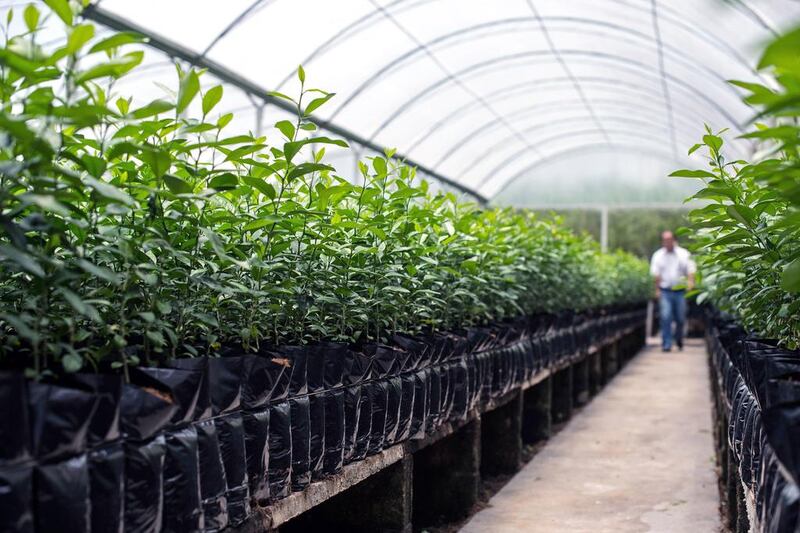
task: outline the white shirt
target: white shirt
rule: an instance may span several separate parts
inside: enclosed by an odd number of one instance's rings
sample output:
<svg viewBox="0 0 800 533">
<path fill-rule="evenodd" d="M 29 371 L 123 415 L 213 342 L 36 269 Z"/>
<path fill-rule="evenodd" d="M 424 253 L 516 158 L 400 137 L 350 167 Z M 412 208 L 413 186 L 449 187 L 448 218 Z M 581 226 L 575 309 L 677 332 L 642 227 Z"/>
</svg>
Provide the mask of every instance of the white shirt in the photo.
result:
<svg viewBox="0 0 800 533">
<path fill-rule="evenodd" d="M 670 289 L 679 284 L 685 284 L 685 278 L 690 274 L 694 274 L 696 270 L 696 266 L 688 250 L 675 245 L 671 253 L 662 247 L 653 254 L 651 261 L 651 275 L 660 277 L 660 288 L 665 289 Z"/>
</svg>

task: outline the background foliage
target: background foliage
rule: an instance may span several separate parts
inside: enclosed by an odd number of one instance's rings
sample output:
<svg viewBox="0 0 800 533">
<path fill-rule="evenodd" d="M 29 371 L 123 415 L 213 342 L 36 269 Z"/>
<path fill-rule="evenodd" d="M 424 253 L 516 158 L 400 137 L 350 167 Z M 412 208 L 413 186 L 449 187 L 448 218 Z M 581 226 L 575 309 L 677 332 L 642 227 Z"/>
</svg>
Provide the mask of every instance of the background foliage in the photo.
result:
<svg viewBox="0 0 800 533">
<path fill-rule="evenodd" d="M 137 35 L 118 33 L 97 40 L 93 26 L 79 20 L 66 0 L 47 0 L 52 12 L 45 15 L 32 5 L 6 16 L 6 39 L 0 53 L 0 349 L 6 365 L 25 367 L 34 376 L 109 364 L 126 372 L 131 365 L 154 364 L 166 357 L 218 354 L 225 349 L 256 351 L 260 346 L 330 339 L 349 342 L 386 341 L 393 333 L 456 329 L 540 312 L 594 308 L 644 299 L 649 291 L 646 265 L 625 254 L 601 255 L 593 241 L 527 213 L 504 209 L 486 209 L 433 190 L 388 153 L 360 164 L 360 176 L 344 179 L 325 160 L 325 146 L 347 144 L 319 134 L 310 116 L 335 95 L 307 87 L 302 67 L 297 74 L 301 89 L 297 97 L 275 94 L 295 105 L 297 118 L 278 122 L 272 137 L 227 132 L 232 116 L 213 112 L 223 96 L 223 86 L 202 87 L 203 71 L 176 69 L 177 84 L 160 99 L 138 106 L 115 90 L 115 81 L 135 70 L 143 58 Z M 37 38 L 44 23 L 65 28 L 64 41 L 45 48 Z M 23 17 L 27 30 L 19 35 L 8 35 L 12 16 Z"/>
</svg>

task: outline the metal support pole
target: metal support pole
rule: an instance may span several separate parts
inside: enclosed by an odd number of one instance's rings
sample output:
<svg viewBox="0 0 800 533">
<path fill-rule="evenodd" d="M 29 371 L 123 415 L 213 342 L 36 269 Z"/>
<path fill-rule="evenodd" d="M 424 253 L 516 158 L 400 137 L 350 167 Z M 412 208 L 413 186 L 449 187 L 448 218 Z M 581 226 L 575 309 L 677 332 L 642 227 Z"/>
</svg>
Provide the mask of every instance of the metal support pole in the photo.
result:
<svg viewBox="0 0 800 533">
<path fill-rule="evenodd" d="M 609 210 L 608 205 L 604 205 L 600 207 L 601 226 L 600 229 L 600 236 L 601 252 L 608 252 L 608 236 Z"/>
</svg>

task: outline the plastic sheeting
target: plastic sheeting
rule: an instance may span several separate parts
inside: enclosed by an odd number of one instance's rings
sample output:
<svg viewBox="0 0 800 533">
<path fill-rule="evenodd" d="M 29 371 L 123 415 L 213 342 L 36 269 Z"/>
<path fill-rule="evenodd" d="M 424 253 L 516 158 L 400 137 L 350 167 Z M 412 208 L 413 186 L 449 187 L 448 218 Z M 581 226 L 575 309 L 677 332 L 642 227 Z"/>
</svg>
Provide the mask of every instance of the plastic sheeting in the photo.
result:
<svg viewBox="0 0 800 533">
<path fill-rule="evenodd" d="M 227 2 L 189 0 L 157 1 L 96 0 L 93 4 L 107 16 L 133 23 L 183 49 L 185 57 L 214 63 L 259 88 L 292 94 L 298 89 L 294 70 L 302 63 L 312 84 L 338 94 L 331 104 L 320 110 L 320 116 L 378 146 L 393 147 L 420 164 L 486 196 L 513 203 L 543 201 L 535 192 L 558 180 L 548 175 L 546 162 L 561 161 L 566 174 L 611 184 L 618 179 L 629 179 L 649 190 L 664 176 L 663 169 L 685 164 L 686 151 L 701 135 L 703 123 L 737 132 L 753 114 L 726 79 L 763 80 L 754 70 L 759 48 L 771 35 L 800 19 L 800 4 L 791 0 L 771 0 L 724 2 L 717 0 L 505 0 L 501 2 L 450 0 L 235 0 Z M 238 127 L 265 132 L 283 114 L 231 84 L 226 88 L 225 111 L 236 111 Z M 118 88 L 146 99 L 162 95 L 153 81 L 173 80 L 174 72 L 168 57 L 153 52 L 146 68 Z M 371 148 L 355 144 L 355 153 L 330 151 L 343 176 L 354 173 L 354 157 L 368 155 Z M 617 159 L 625 175 L 596 175 L 595 157 Z M 593 202 L 592 193 L 577 185 L 571 202 Z M 751 148 L 746 141 L 732 140 L 734 157 L 746 156 Z M 629 187 L 628 201 L 642 201 L 640 187 Z M 679 200 L 683 191 L 673 191 L 672 200 Z M 509 186 L 516 194 L 502 194 Z"/>
</svg>

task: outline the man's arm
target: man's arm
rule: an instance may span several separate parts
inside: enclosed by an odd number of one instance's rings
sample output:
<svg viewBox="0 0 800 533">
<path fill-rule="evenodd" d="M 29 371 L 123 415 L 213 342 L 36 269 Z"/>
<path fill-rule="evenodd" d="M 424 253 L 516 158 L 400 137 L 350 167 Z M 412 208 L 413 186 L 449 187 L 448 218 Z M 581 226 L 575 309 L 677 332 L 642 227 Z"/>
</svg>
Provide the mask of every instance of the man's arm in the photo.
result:
<svg viewBox="0 0 800 533">
<path fill-rule="evenodd" d="M 658 263 L 660 258 L 659 251 L 656 251 L 651 258 L 650 270 L 651 274 L 654 278 L 655 286 L 655 297 L 660 298 L 661 289 L 660 288 L 661 279 L 660 272 L 660 268 Z"/>
</svg>

